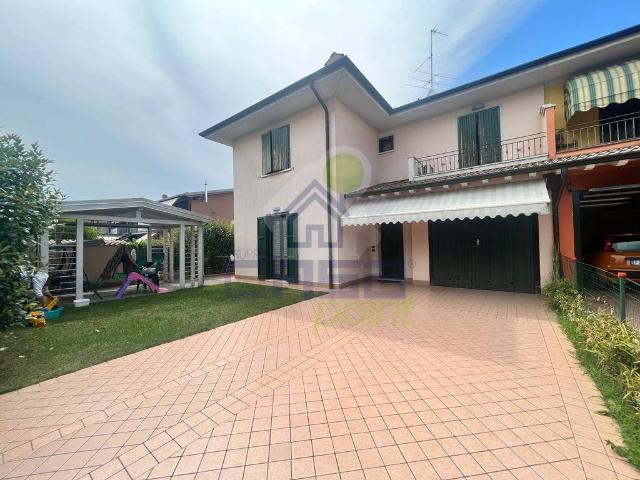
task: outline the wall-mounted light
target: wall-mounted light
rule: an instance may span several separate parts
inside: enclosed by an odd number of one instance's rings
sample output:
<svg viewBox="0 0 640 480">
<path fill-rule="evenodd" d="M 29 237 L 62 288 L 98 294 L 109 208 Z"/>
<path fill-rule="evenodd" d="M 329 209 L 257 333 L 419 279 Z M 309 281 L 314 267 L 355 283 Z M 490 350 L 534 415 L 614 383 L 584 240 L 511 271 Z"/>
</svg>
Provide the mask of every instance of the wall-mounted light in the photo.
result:
<svg viewBox="0 0 640 480">
<path fill-rule="evenodd" d="M 475 111 L 480 110 L 485 108 L 485 104 L 483 103 L 479 103 L 472 106 L 472 111 Z"/>
<path fill-rule="evenodd" d="M 280 211 L 282 209 L 279 207 L 273 207 L 273 212 L 277 212 L 276 213 Z"/>
</svg>

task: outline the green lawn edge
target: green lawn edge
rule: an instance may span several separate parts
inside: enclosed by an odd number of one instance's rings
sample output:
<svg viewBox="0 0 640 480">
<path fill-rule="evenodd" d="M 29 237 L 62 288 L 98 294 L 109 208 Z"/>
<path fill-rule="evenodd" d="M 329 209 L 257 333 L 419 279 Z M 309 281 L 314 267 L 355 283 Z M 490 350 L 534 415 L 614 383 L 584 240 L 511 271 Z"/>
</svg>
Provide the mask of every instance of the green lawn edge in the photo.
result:
<svg viewBox="0 0 640 480">
<path fill-rule="evenodd" d="M 37 329 L 30 327 L 14 326 L 0 333 L 0 395 L 150 348 L 204 332 L 228 324 L 316 297 L 323 293 L 238 282 L 180 290 L 160 295 L 151 294 L 97 303 L 84 308 L 67 307 L 59 320 L 51 320 L 45 328 Z"/>
<path fill-rule="evenodd" d="M 640 469 L 640 417 L 624 398 L 623 390 L 617 381 L 611 376 L 598 367 L 596 357 L 593 353 L 585 349 L 584 340 L 573 323 L 560 314 L 556 314 L 559 324 L 575 348 L 575 355 L 584 369 L 591 377 L 602 395 L 606 409 L 603 413 L 611 417 L 617 422 L 624 445 L 617 445 L 612 442 L 608 444 L 618 454 L 628 459 L 635 467 Z"/>
</svg>

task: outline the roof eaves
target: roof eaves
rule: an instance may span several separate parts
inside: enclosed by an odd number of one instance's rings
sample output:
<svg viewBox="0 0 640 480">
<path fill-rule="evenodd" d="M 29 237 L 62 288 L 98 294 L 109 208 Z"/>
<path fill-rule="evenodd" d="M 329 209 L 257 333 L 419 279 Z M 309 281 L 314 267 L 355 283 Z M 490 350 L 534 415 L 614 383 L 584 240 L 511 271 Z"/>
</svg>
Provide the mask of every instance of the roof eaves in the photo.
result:
<svg viewBox="0 0 640 480">
<path fill-rule="evenodd" d="M 345 54 L 345 56 L 295 82 L 294 83 L 215 125 L 199 133 L 199 135 L 206 138 L 210 135 L 248 116 L 289 95 L 306 87 L 312 83 L 337 71 L 344 68 L 352 74 L 357 80 L 378 103 L 389 113 L 393 110 L 388 103 L 359 70 L 351 60 Z"/>
<path fill-rule="evenodd" d="M 430 96 L 395 108 L 393 111 L 394 114 L 409 110 L 480 86 L 484 84 L 489 83 L 530 70 L 561 59 L 632 35 L 640 33 L 640 24 L 617 32 L 556 52 L 476 80 Z"/>
<path fill-rule="evenodd" d="M 206 138 L 212 134 L 277 101 L 309 85 L 315 81 L 337 71 L 342 68 L 346 69 L 377 103 L 391 116 L 425 105 L 429 104 L 480 86 L 506 78 L 563 58 L 633 35 L 640 33 L 640 24 L 639 24 L 558 52 L 553 53 L 511 68 L 419 100 L 393 108 L 346 55 L 330 64 L 297 81 L 292 84 L 234 115 L 203 131 L 199 135 Z"/>
</svg>

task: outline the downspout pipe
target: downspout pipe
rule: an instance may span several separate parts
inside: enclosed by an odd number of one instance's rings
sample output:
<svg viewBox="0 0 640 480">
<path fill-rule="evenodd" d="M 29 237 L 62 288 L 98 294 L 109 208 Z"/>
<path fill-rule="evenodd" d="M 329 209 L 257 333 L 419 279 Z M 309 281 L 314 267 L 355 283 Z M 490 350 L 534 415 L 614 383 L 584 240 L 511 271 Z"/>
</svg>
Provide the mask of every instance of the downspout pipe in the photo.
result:
<svg viewBox="0 0 640 480">
<path fill-rule="evenodd" d="M 332 230 L 331 199 L 331 175 L 330 152 L 330 132 L 329 111 L 327 106 L 317 91 L 313 82 L 311 82 L 310 87 L 318 102 L 324 110 L 325 130 L 325 155 L 327 179 L 326 198 L 327 220 L 328 255 L 329 288 L 334 289 L 333 274 L 333 253 Z"/>
</svg>

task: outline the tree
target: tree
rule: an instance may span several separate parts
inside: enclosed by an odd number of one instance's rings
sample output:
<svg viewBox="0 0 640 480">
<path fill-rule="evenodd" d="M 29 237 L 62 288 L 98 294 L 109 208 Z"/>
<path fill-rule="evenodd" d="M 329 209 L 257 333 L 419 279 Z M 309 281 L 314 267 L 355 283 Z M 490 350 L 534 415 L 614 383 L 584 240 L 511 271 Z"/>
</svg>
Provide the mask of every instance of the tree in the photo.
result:
<svg viewBox="0 0 640 480">
<path fill-rule="evenodd" d="M 28 148 L 17 134 L 1 134 L 0 139 L 0 255 L 2 259 L 0 263 L 0 327 L 4 329 L 7 325 L 21 320 L 29 302 L 29 290 L 22 277 L 23 270 L 30 271 L 37 267 L 35 249 L 39 237 L 57 217 L 60 202 L 64 197 L 60 190 L 54 186 L 54 173 L 49 167 L 51 163 L 35 143 Z"/>
</svg>

